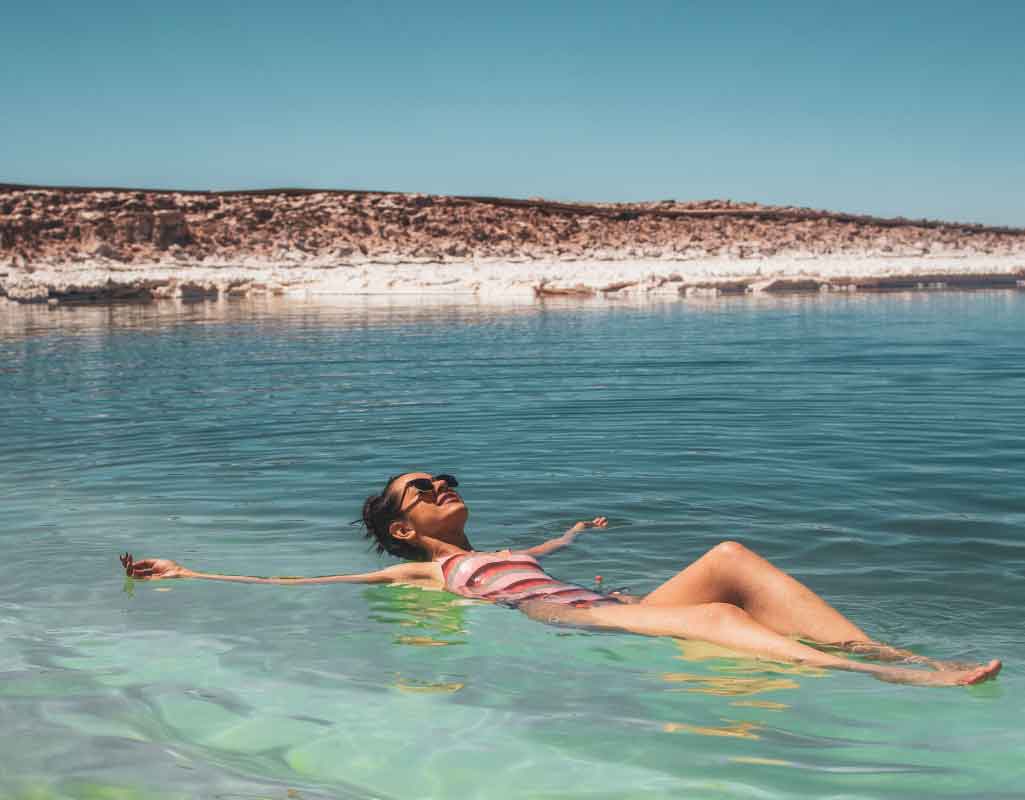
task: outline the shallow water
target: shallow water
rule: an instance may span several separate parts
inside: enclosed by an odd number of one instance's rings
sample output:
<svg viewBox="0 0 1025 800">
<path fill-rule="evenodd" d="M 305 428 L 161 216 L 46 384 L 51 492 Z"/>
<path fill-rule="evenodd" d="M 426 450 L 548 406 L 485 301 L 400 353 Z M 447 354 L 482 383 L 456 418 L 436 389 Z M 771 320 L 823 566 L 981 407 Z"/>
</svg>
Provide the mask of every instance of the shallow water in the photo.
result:
<svg viewBox="0 0 1025 800">
<path fill-rule="evenodd" d="M 713 304 L 477 306 L 309 306 L 294 302 L 63 308 L 0 308 L 0 543 L 0 797 L 261 797 L 655 798 L 660 797 L 1018 797 L 1025 777 L 1023 711 L 1025 528 L 1025 293 L 995 293 L 724 300 Z M 382 566 L 348 523 L 386 475 L 412 468 L 455 472 L 473 511 L 470 535 L 479 549 L 536 544 L 578 520 L 604 513 L 612 523 L 546 560 L 553 574 L 570 581 L 648 591 L 719 540 L 736 537 L 799 576 L 874 635 L 935 657 L 1006 662 L 999 680 L 968 689 L 918 689 L 736 658 L 692 643 L 546 627 L 509 610 L 410 589 L 353 586 L 277 587 L 172 581 L 134 584 L 120 576 L 117 553 L 170 557 L 202 570 L 256 574 L 320 574 Z"/>
</svg>

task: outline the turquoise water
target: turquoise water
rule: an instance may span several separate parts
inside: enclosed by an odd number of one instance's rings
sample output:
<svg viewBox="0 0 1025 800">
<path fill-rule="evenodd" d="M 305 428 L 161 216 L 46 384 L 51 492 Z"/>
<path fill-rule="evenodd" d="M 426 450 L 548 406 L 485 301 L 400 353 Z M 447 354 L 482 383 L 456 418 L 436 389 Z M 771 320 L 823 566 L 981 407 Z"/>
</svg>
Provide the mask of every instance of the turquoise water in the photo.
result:
<svg viewBox="0 0 1025 800">
<path fill-rule="evenodd" d="M 720 301 L 715 304 L 478 306 L 309 306 L 297 302 L 0 309 L 0 731 L 0 798 L 132 798 L 137 797 L 302 798 L 1019 797 L 1025 775 L 1023 590 L 1025 586 L 1025 293 L 1002 292 Z M 918 689 L 743 660 L 689 643 L 546 627 L 509 610 L 410 589 L 353 586 L 277 587 L 174 581 L 132 584 L 119 572 L 118 552 L 174 558 L 197 569 L 254 574 L 319 574 L 383 566 L 348 523 L 387 475 L 407 469 L 455 472 L 471 508 L 470 538 L 479 549 L 530 546 L 585 518 L 606 514 L 612 523 L 546 560 L 551 573 L 566 580 L 648 591 L 723 538 L 737 538 L 803 579 L 877 637 L 941 658 L 1006 661 L 998 681 L 966 689 Z"/>
</svg>

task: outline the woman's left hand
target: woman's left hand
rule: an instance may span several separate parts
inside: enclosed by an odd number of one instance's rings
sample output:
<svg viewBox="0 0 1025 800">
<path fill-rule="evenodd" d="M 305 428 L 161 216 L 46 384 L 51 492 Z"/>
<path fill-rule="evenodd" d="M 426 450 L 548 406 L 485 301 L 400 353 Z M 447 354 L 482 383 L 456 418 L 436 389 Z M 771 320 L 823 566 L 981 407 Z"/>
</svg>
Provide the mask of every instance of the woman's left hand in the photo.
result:
<svg viewBox="0 0 1025 800">
<path fill-rule="evenodd" d="M 124 555 L 120 556 L 120 560 L 128 576 L 139 580 L 156 580 L 170 578 L 176 578 L 195 577 L 194 572 L 169 559 L 146 559 L 135 561 L 132 555 L 126 552 Z"/>
</svg>

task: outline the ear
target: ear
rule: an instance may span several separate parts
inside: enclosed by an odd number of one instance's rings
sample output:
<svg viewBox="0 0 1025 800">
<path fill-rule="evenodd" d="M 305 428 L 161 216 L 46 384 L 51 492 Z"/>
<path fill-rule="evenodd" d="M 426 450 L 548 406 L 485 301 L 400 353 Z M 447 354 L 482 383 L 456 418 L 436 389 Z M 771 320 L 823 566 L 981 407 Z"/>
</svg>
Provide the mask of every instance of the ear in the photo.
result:
<svg viewBox="0 0 1025 800">
<path fill-rule="evenodd" d="M 389 526 L 389 534 L 394 538 L 407 541 L 411 540 L 416 535 L 416 531 L 408 521 L 404 520 L 395 520 Z"/>
</svg>

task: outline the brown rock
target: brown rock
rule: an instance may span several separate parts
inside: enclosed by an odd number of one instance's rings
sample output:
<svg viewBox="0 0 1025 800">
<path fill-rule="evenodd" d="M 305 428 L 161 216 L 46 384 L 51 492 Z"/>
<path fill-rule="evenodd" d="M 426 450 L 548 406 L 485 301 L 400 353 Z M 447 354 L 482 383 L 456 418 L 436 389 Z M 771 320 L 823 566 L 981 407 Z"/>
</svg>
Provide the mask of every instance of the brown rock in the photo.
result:
<svg viewBox="0 0 1025 800">
<path fill-rule="evenodd" d="M 160 249 L 166 249 L 173 245 L 184 245 L 190 242 L 184 215 L 181 211 L 159 211 L 154 214 L 153 225 L 153 242 Z"/>
<path fill-rule="evenodd" d="M 97 241 L 86 251 L 93 257 L 121 261 L 125 261 L 126 257 L 121 251 L 114 248 L 111 244 L 101 241 Z"/>
</svg>

